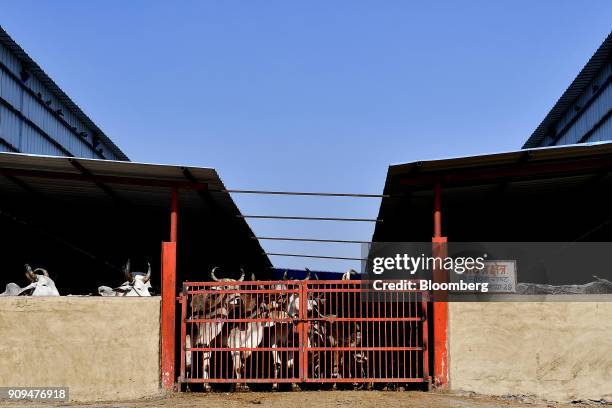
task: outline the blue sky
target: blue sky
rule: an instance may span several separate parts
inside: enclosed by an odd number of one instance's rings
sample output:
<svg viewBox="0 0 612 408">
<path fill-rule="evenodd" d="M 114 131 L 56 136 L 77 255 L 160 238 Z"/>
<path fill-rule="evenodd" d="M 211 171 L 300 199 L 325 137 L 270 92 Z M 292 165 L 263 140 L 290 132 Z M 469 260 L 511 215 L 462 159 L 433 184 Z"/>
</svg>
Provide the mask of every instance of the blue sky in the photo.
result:
<svg viewBox="0 0 612 408">
<path fill-rule="evenodd" d="M 181 2 L 123 1 L 2 1 L 0 23 L 132 160 L 215 167 L 229 188 L 381 193 L 388 164 L 393 163 L 519 149 L 611 29 L 612 5 L 609 1 L 477 1 L 455 2 L 361 1 L 185 1 Z M 375 218 L 379 204 L 378 199 L 349 199 L 234 196 L 244 214 L 302 215 Z M 261 235 L 369 240 L 373 230 L 372 224 L 283 221 L 250 221 L 252 228 Z M 262 242 L 268 251 L 353 256 L 360 256 L 356 245 Z M 358 265 L 342 262 L 274 257 L 275 266 L 339 270 Z"/>
</svg>

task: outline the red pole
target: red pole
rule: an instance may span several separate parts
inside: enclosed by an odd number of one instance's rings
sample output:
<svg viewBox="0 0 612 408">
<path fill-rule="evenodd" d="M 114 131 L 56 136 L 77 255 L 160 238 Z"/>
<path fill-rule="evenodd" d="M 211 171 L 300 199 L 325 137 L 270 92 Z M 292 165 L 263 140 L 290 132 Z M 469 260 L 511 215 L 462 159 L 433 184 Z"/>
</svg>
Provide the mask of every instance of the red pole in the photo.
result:
<svg viewBox="0 0 612 408">
<path fill-rule="evenodd" d="M 434 385 L 439 388 L 447 388 L 449 379 L 448 370 L 448 346 L 447 339 L 448 317 L 448 303 L 440 300 L 438 296 L 433 296 L 433 359 L 434 363 L 433 372 L 433 377 Z M 439 181 L 434 184 L 434 232 L 432 240 L 432 256 L 445 258 L 447 255 L 447 250 L 446 246 L 447 238 L 442 236 L 441 199 L 441 187 Z M 448 274 L 443 270 L 433 270 L 433 280 L 436 282 L 448 282 Z"/>
<path fill-rule="evenodd" d="M 163 388 L 169 390 L 173 390 L 175 379 L 175 313 L 176 291 L 176 256 L 177 234 L 178 212 L 178 188 L 172 188 L 170 219 L 170 242 L 162 242 L 162 293 L 161 316 L 161 379 Z"/>
<path fill-rule="evenodd" d="M 434 238 L 438 238 L 442 237 L 441 216 L 441 187 L 439 182 L 436 182 L 434 186 Z"/>
<path fill-rule="evenodd" d="M 171 223 L 170 228 L 170 242 L 177 242 L 177 233 L 178 211 L 178 191 L 177 187 L 172 189 L 171 204 L 171 210 L 170 219 Z"/>
</svg>

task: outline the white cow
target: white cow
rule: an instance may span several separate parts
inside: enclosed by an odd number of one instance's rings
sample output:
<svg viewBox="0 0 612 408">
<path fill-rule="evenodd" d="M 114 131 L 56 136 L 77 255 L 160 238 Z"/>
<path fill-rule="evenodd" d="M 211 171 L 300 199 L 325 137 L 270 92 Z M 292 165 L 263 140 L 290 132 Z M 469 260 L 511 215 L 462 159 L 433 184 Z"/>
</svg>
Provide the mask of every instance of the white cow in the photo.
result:
<svg viewBox="0 0 612 408">
<path fill-rule="evenodd" d="M 351 275 L 358 275 L 358 272 L 351 268 L 352 269 L 350 269 L 342 275 L 342 280 L 351 280 Z"/>
<path fill-rule="evenodd" d="M 53 280 L 49 276 L 48 272 L 42 268 L 38 268 L 34 270 L 27 264 L 25 265 L 26 271 L 26 277 L 31 281 L 30 285 L 20 289 L 18 295 L 45 296 L 60 296 Z"/>
<path fill-rule="evenodd" d="M 6 285 L 6 288 L 4 292 L 0 294 L 0 296 L 17 296 L 21 290 L 21 288 L 16 284 L 11 282 Z"/>
<path fill-rule="evenodd" d="M 288 298 L 286 310 L 290 317 L 298 317 L 300 308 L 301 300 L 300 302 L 299 294 L 291 293 Z M 306 300 L 307 313 L 313 312 L 316 308 L 325 302 L 324 299 L 314 298 L 316 299 L 310 299 L 310 298 Z M 311 276 L 311 271 L 307 268 L 305 268 L 306 272 L 306 275 L 304 279 L 306 281 L 310 280 Z M 283 280 L 287 281 L 288 279 L 286 270 L 283 276 Z M 315 279 L 318 280 L 317 274 L 315 272 Z M 285 290 L 288 285 L 284 285 Z"/>
<path fill-rule="evenodd" d="M 138 272 L 131 272 L 130 267 L 130 261 L 129 259 L 123 269 L 125 275 L 128 280 L 118 287 L 113 289 L 107 286 L 102 286 L 98 287 L 98 293 L 102 296 L 112 296 L 143 297 L 147 297 L 151 296 L 149 291 L 151 287 L 150 281 L 151 275 L 151 266 L 148 262 L 148 269 L 146 275 Z"/>
<path fill-rule="evenodd" d="M 287 317 L 286 312 L 280 311 L 266 311 L 258 315 L 252 316 L 268 320 L 262 321 L 250 322 L 244 323 L 232 328 L 224 339 L 224 345 L 230 349 L 245 348 L 249 348 L 254 349 L 259 347 L 263 340 L 264 336 L 264 329 L 273 327 L 278 319 Z M 240 380 L 245 361 L 250 357 L 253 351 L 249 350 L 232 350 L 230 353 L 232 358 L 234 373 L 236 379 Z M 236 387 L 240 388 L 242 384 L 238 383 Z M 266 306 L 261 308 L 265 310 Z"/>
</svg>

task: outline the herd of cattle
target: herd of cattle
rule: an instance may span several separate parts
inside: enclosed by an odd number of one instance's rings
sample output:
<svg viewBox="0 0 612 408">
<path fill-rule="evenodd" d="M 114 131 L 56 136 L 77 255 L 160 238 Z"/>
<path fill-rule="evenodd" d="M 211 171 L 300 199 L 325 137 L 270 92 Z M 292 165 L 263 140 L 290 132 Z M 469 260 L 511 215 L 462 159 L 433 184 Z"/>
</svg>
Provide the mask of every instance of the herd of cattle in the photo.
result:
<svg viewBox="0 0 612 408">
<path fill-rule="evenodd" d="M 416 308 L 411 309 L 411 303 L 398 302 L 388 310 L 361 301 L 359 289 L 347 290 L 358 286 L 357 282 L 330 283 L 318 280 L 316 273 L 311 283 L 288 278 L 287 274 L 279 281 L 257 281 L 254 275 L 245 283 L 245 271 L 238 279 L 218 278 L 218 267 L 210 271 L 210 282 L 202 282 L 182 293 L 183 311 L 182 375 L 184 382 L 203 385 L 206 389 L 219 382 L 233 382 L 240 388 L 266 382 L 276 388 L 282 383 L 297 387 L 304 377 L 322 384 L 364 387 L 368 378 L 389 379 L 421 376 L 418 351 L 400 351 L 418 345 L 419 323 L 389 322 L 392 316 L 417 316 Z M 29 282 L 25 288 L 10 282 L 1 296 L 61 296 L 46 269 L 33 267 L 25 264 L 25 275 Z M 129 259 L 122 269 L 126 280 L 119 287 L 98 286 L 100 296 L 115 296 L 144 297 L 151 296 L 151 266 L 144 272 L 132 272 Z M 342 275 L 342 281 L 350 281 L 355 271 L 350 270 Z M 312 275 L 307 269 L 305 281 L 310 280 Z"/>
<path fill-rule="evenodd" d="M 286 272 L 283 281 L 266 283 L 244 282 L 245 274 L 243 270 L 239 279 L 217 278 L 215 268 L 210 273 L 210 277 L 215 283 L 202 290 L 195 290 L 187 297 L 190 301 L 190 312 L 187 320 L 191 323 L 186 331 L 185 376 L 206 382 L 212 378 L 233 378 L 239 387 L 253 379 L 297 379 L 299 340 L 297 324 L 305 317 L 309 319 L 304 345 L 309 348 L 326 349 L 327 353 L 311 352 L 306 363 L 311 377 L 332 379 L 351 378 L 365 378 L 368 358 L 365 353 L 358 351 L 362 340 L 361 325 L 355 321 L 338 323 L 334 321 L 337 316 L 326 312 L 334 308 L 325 306 L 327 299 L 321 294 L 315 294 L 305 299 L 301 299 L 295 280 L 288 280 Z M 214 351 L 229 351 L 230 359 L 219 357 L 212 363 Z M 343 275 L 342 280 L 348 280 L 355 271 L 351 270 Z M 305 281 L 311 279 L 311 273 L 307 270 Z M 271 355 L 271 364 L 267 364 L 267 356 Z"/>
<path fill-rule="evenodd" d="M 31 265 L 25 264 L 25 274 L 30 284 L 22 288 L 17 284 L 12 282 L 7 284 L 4 292 L 0 293 L 0 296 L 61 296 L 54 282 L 49 276 L 48 271 L 42 268 L 32 269 Z M 106 286 L 102 286 L 98 287 L 98 293 L 102 296 L 151 296 L 150 292 L 151 288 L 150 280 L 151 276 L 151 267 L 149 263 L 147 273 L 135 272 L 131 272 L 130 261 L 128 260 L 125 266 L 122 268 L 127 280 L 119 287 L 113 288 Z"/>
</svg>

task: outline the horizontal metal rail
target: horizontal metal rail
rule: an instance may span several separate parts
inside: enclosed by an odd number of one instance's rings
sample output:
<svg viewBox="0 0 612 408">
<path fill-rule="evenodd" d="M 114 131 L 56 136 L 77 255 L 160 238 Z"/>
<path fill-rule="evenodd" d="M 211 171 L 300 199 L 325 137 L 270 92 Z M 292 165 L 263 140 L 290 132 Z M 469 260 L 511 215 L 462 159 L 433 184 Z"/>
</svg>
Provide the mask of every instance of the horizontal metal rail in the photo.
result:
<svg viewBox="0 0 612 408">
<path fill-rule="evenodd" d="M 391 195 L 383 194 L 370 194 L 348 193 L 337 193 L 315 192 L 298 192 L 280 191 L 258 190 L 223 189 L 225 190 L 209 190 L 211 191 L 222 192 L 226 193 L 247 194 L 277 195 L 311 196 L 330 197 L 344 197 L 367 198 L 387 198 Z"/>
<path fill-rule="evenodd" d="M 421 347 L 355 347 L 344 346 L 340 347 L 309 347 L 308 351 L 312 352 L 325 351 L 372 351 L 420 351 L 424 349 Z M 186 348 L 187 351 L 239 351 L 243 352 L 248 351 L 252 352 L 259 351 L 296 351 L 300 349 L 299 347 L 193 347 L 191 348 Z"/>
<path fill-rule="evenodd" d="M 343 257 L 328 256 L 320 255 L 295 254 L 281 253 L 272 253 L 264 252 L 263 254 L 270 256 L 296 257 L 307 258 L 326 259 L 345 260 L 349 260 L 364 261 L 368 259 L 366 258 Z"/>
<path fill-rule="evenodd" d="M 387 383 L 391 382 L 398 383 L 422 383 L 425 381 L 420 378 L 400 377 L 390 379 L 388 378 L 337 378 L 329 379 L 307 378 L 302 379 L 294 378 L 278 378 L 273 380 L 266 378 L 251 378 L 243 380 L 228 379 L 222 378 L 210 378 L 206 379 L 198 378 L 190 378 L 182 381 L 186 383 L 198 383 L 203 384 L 210 383 L 215 384 L 224 383 L 247 382 L 250 384 L 275 383 L 294 383 L 298 380 L 307 383 L 321 383 L 325 382 L 338 383 L 357 383 L 361 382 L 376 383 Z"/>
<path fill-rule="evenodd" d="M 262 215 L 241 215 L 236 215 L 237 218 L 269 219 L 290 220 L 301 220 L 324 221 L 331 221 L 354 222 L 383 222 L 382 219 L 353 218 L 324 217 L 293 216 L 284 216 Z"/>
<path fill-rule="evenodd" d="M 368 244 L 373 242 L 371 241 L 349 240 L 326 239 L 304 238 L 279 237 L 253 236 L 252 235 L 251 239 L 262 240 L 266 240 L 289 241 L 311 242 L 332 243 L 336 243 L 357 244 Z"/>
</svg>

